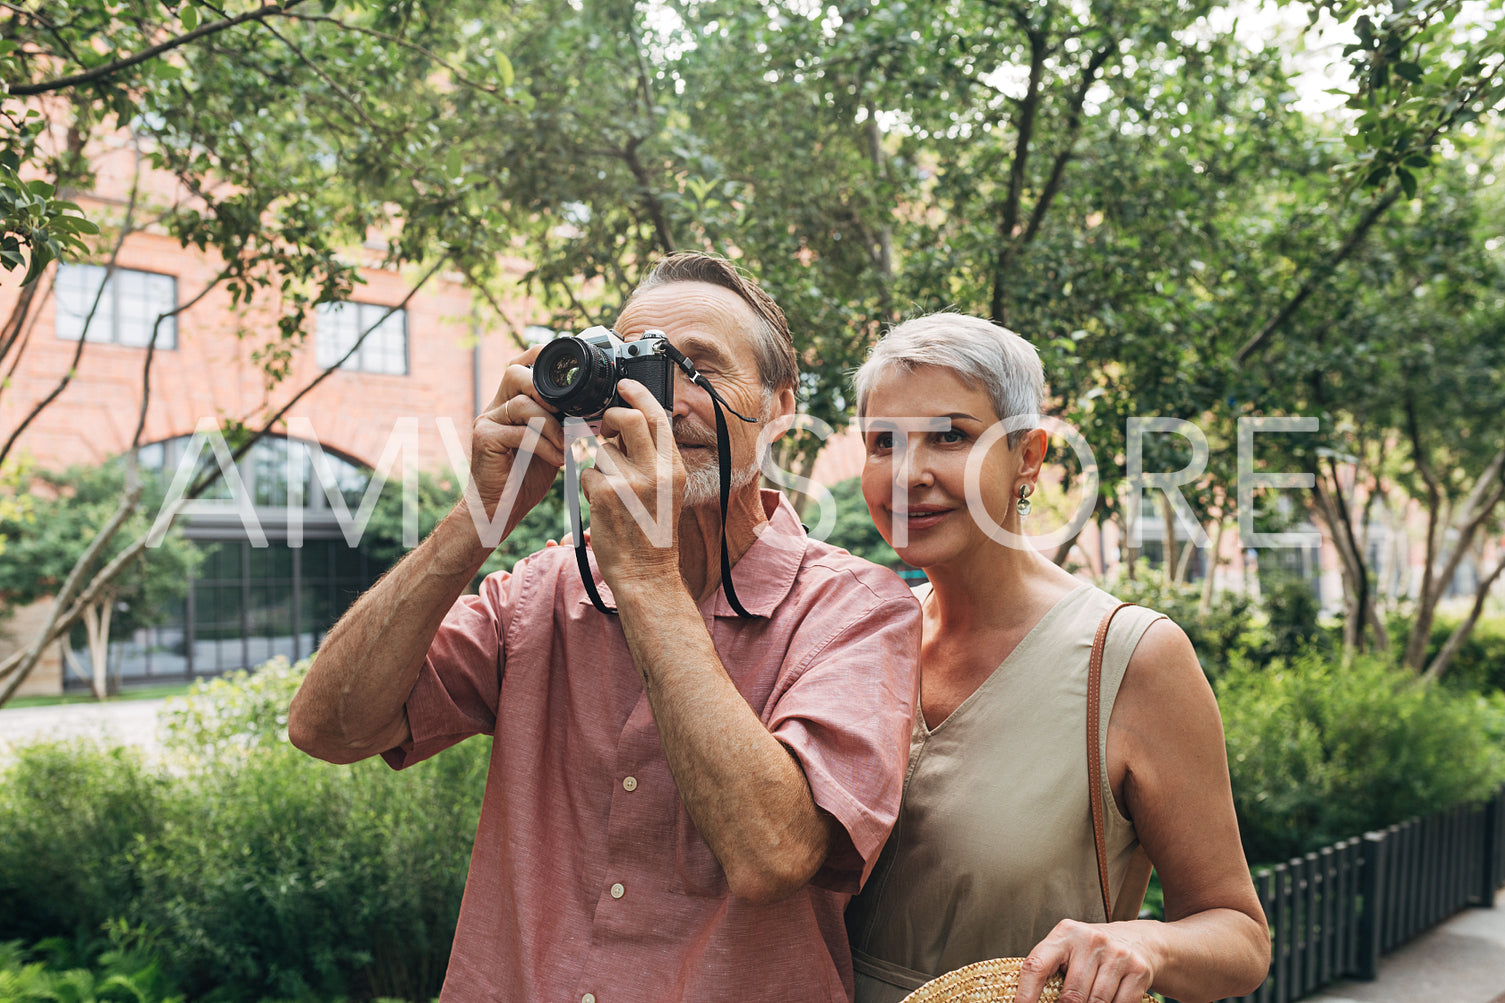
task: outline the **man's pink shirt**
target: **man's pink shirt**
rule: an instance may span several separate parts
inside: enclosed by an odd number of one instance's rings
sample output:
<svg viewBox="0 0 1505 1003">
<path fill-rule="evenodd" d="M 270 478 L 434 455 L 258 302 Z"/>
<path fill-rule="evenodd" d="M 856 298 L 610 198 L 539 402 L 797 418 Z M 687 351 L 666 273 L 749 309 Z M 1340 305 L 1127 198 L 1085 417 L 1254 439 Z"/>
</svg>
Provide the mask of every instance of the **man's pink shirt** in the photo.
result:
<svg viewBox="0 0 1505 1003">
<path fill-rule="evenodd" d="M 445 1001 L 575 1001 L 585 1003 L 719 999 L 786 1001 L 849 1000 L 854 990 L 842 910 L 872 868 L 898 812 L 918 683 L 920 612 L 907 587 L 893 574 L 805 536 L 791 507 L 777 492 L 763 492 L 768 529 L 733 568 L 737 595 L 756 621 L 738 619 L 720 589 L 700 609 L 725 670 L 767 728 L 799 759 L 817 804 L 839 821 L 842 833 L 814 883 L 782 902 L 759 907 L 729 895 L 725 874 L 683 807 L 619 622 L 594 610 L 585 594 L 571 548 L 550 548 L 486 579 L 478 595 L 461 598 L 445 620 L 406 706 L 413 739 L 384 755 L 394 768 L 409 766 L 473 734 L 494 734 L 487 786 L 443 996 Z M 597 585 L 608 605 L 612 594 L 597 576 Z"/>
</svg>

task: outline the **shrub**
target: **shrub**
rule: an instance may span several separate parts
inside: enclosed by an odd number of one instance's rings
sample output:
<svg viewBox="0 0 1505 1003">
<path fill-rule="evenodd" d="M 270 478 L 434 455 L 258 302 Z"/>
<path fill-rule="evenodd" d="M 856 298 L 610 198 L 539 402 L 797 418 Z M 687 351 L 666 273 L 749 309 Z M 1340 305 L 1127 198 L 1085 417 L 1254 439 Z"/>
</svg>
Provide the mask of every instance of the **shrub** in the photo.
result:
<svg viewBox="0 0 1505 1003">
<path fill-rule="evenodd" d="M 1324 630 L 1319 623 L 1320 605 L 1311 584 L 1297 575 L 1287 572 L 1276 571 L 1261 575 L 1261 608 L 1265 614 L 1266 621 L 1255 650 L 1260 658 L 1288 660 L 1307 650 L 1330 654 L 1336 650 L 1338 639 L 1330 630 Z"/>
<path fill-rule="evenodd" d="M 1201 610 L 1201 585 L 1166 582 L 1158 570 L 1142 562 L 1134 579 L 1122 578 L 1111 589 L 1120 600 L 1139 604 L 1165 614 L 1185 631 L 1209 677 L 1216 679 L 1231 660 L 1247 654 L 1259 646 L 1260 638 L 1251 621 L 1250 601 L 1246 595 L 1221 590 L 1214 595 L 1207 613 Z"/>
<path fill-rule="evenodd" d="M 138 845 L 156 838 L 169 792 L 167 780 L 148 771 L 135 751 L 117 748 L 108 750 L 84 743 L 62 744 L 48 743 L 23 747 L 0 775 L 0 901 L 8 904 L 0 912 L 0 940 L 92 936 L 107 919 L 125 913 L 139 895 L 139 882 L 131 859 Z"/>
<path fill-rule="evenodd" d="M 1456 804 L 1487 798 L 1505 777 L 1505 701 L 1428 685 L 1384 658 L 1360 656 L 1346 666 L 1310 651 L 1289 661 L 1258 667 L 1246 659 L 1237 661 L 1219 682 L 1218 692 L 1226 733 L 1233 790 L 1246 852 L 1252 862 L 1275 862 L 1363 832 Z"/>
<path fill-rule="evenodd" d="M 1450 686 L 1481 692 L 1505 692 L 1505 617 L 1482 617 L 1461 645 L 1442 678 Z M 1443 616 L 1434 621 L 1426 656 L 1429 661 L 1440 651 L 1458 624 L 1458 618 Z M 1398 649 L 1404 645 L 1407 635 L 1405 630 L 1392 630 L 1393 640 Z"/>
<path fill-rule="evenodd" d="M 195 682 L 185 697 L 168 699 L 160 719 L 164 744 L 180 765 L 211 768 L 231 765 L 250 756 L 287 744 L 287 710 L 313 659 L 305 659 L 294 665 L 278 655 L 252 672 L 237 671 L 213 680 Z"/>
<path fill-rule="evenodd" d="M 182 996 L 174 995 L 156 960 L 137 947 L 125 946 L 135 935 L 127 927 L 112 927 L 109 942 L 99 951 L 95 942 L 84 944 L 56 938 L 43 941 L 28 951 L 18 941 L 0 943 L 0 1000 L 10 1003 L 182 1003 Z"/>
<path fill-rule="evenodd" d="M 277 659 L 257 671 L 199 685 L 166 713 L 167 744 L 192 772 L 189 795 L 175 800 L 157 839 L 144 848 L 140 864 L 144 891 L 138 918 L 162 934 L 170 967 L 190 992 L 224 1000 L 340 995 L 430 999 L 442 984 L 480 806 L 490 743 L 475 740 L 400 774 L 373 760 L 339 768 L 312 760 L 286 744 L 286 709 L 308 666 Z"/>
<path fill-rule="evenodd" d="M 447 961 L 478 812 L 486 750 L 477 742 L 397 775 L 375 761 L 340 768 L 314 762 L 287 746 L 267 748 L 237 768 L 202 775 L 193 796 L 178 800 L 140 863 L 144 890 L 137 918 L 161 933 L 170 968 L 191 993 L 217 999 L 353 995 L 363 999 L 385 994 L 425 1000 L 437 992 Z"/>
<path fill-rule="evenodd" d="M 277 660 L 258 672 L 200 684 L 165 713 L 169 759 L 164 771 L 152 772 L 132 752 L 79 745 L 25 748 L 0 778 L 0 901 L 0 936 L 6 939 L 87 938 L 114 921 L 151 934 L 147 944 L 174 985 L 192 998 L 222 1001 L 277 999 L 432 999 L 442 983 L 478 817 L 490 743 L 477 739 L 400 774 L 374 761 L 341 768 L 316 762 L 286 744 L 286 705 L 307 667 Z"/>
</svg>

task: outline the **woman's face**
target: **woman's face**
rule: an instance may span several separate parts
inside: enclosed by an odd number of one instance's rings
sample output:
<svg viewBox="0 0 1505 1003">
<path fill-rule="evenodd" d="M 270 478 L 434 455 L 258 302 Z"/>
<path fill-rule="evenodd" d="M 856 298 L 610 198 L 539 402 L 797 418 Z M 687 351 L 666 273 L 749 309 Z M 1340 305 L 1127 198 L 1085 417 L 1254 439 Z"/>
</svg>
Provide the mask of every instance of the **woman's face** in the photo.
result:
<svg viewBox="0 0 1505 1003">
<path fill-rule="evenodd" d="M 877 529 L 907 563 L 922 568 L 971 559 L 990 551 L 989 535 L 973 516 L 985 513 L 991 523 L 1018 532 L 1013 493 L 1019 465 L 1019 452 L 1009 448 L 988 394 L 945 368 L 925 367 L 908 372 L 893 366 L 882 374 L 869 394 L 863 426 L 866 455 L 862 479 L 863 495 Z M 966 489 L 966 471 L 969 461 L 980 468 L 977 486 L 969 505 Z M 895 424 L 911 428 L 934 419 L 949 419 L 949 428 L 897 432 Z"/>
</svg>

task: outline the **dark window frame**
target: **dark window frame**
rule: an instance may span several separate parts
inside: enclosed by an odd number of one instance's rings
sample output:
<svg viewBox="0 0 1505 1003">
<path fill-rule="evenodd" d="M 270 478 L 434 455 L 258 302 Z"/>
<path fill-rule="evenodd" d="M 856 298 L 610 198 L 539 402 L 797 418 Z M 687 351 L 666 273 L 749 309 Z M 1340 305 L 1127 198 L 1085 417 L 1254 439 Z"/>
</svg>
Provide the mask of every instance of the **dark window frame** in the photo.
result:
<svg viewBox="0 0 1505 1003">
<path fill-rule="evenodd" d="M 316 355 L 319 366 L 326 371 L 338 365 L 341 370 L 379 375 L 404 376 L 411 375 L 410 327 L 406 308 L 353 300 L 322 304 L 317 308 Z M 401 369 L 377 368 L 376 359 L 389 359 L 397 355 L 381 339 L 393 336 L 382 329 L 395 321 L 400 324 Z M 338 336 L 333 328 L 336 308 L 341 312 L 353 309 L 355 317 L 353 331 L 347 336 Z M 352 356 L 340 362 L 356 340 L 369 329 L 373 329 Z"/>
<path fill-rule="evenodd" d="M 175 350 L 178 345 L 176 312 L 180 306 L 177 275 L 143 269 L 116 267 L 112 270 L 105 265 L 61 262 L 54 283 L 54 334 L 61 340 L 117 345 L 132 348 L 146 348 L 150 335 L 140 343 L 121 339 L 123 321 L 128 320 L 123 312 L 122 290 L 127 278 L 138 276 L 167 281 L 171 285 L 170 308 L 154 315 L 128 318 L 133 322 L 144 322 L 149 328 L 161 317 L 155 348 L 159 350 Z M 80 274 L 85 270 L 99 273 L 105 292 L 92 319 L 87 315 L 98 292 L 93 278 L 83 280 L 89 289 L 85 296 L 88 302 L 80 303 L 81 313 L 63 305 L 60 286 L 71 282 L 65 272 L 75 270 Z M 75 325 L 79 328 L 75 333 L 70 329 Z M 89 320 L 87 329 L 82 325 Z"/>
</svg>

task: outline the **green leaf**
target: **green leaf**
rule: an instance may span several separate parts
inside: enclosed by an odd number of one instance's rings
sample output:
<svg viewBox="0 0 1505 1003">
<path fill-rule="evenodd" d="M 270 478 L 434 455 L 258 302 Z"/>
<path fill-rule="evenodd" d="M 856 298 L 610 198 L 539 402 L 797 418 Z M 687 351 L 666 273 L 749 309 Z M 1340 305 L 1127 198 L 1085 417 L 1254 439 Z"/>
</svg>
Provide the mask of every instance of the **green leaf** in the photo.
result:
<svg viewBox="0 0 1505 1003">
<path fill-rule="evenodd" d="M 1408 198 L 1415 198 L 1417 191 L 1417 181 L 1414 174 L 1404 168 L 1396 168 L 1396 174 L 1398 179 Z"/>
<path fill-rule="evenodd" d="M 190 32 L 196 29 L 199 23 L 199 13 L 196 7 L 191 3 L 185 3 L 180 9 L 179 15 L 182 26 L 185 30 Z"/>
<path fill-rule="evenodd" d="M 503 88 L 510 88 L 514 81 L 514 68 L 506 53 L 498 52 L 496 58 L 497 71 Z"/>
</svg>

